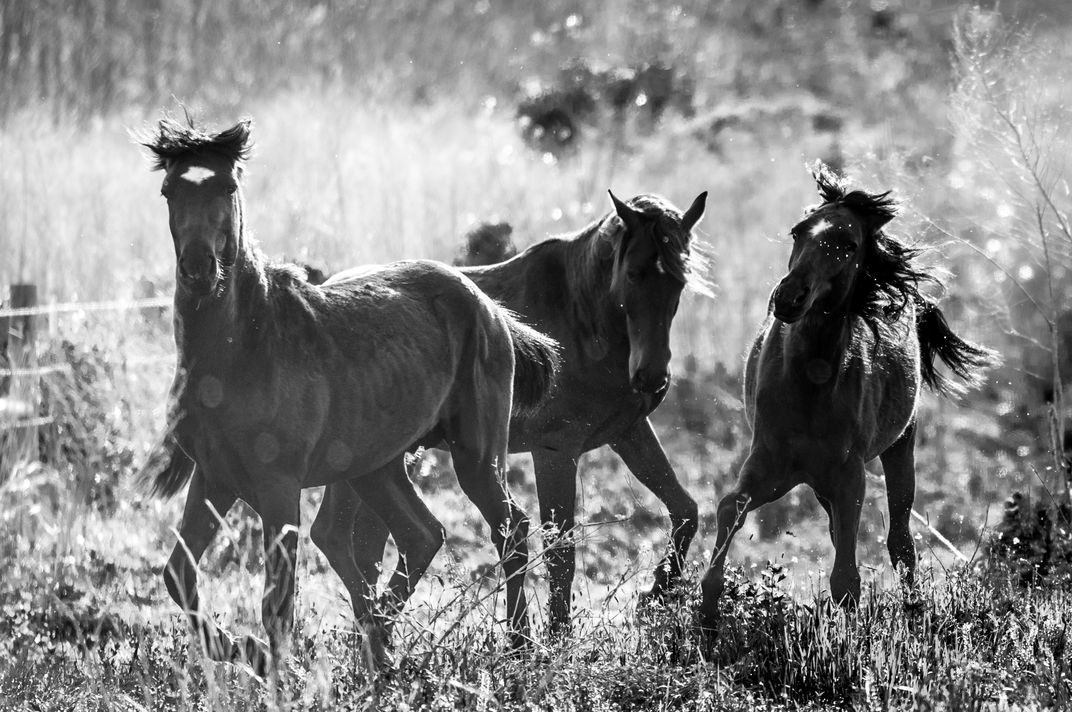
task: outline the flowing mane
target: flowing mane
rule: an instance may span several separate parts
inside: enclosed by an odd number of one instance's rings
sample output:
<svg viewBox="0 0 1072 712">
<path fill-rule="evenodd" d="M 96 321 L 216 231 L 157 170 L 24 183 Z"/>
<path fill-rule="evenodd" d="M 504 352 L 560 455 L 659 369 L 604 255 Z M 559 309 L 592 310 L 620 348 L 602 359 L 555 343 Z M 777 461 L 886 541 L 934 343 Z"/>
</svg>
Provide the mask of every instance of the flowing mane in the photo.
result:
<svg viewBox="0 0 1072 712">
<path fill-rule="evenodd" d="M 242 165 L 251 156 L 253 145 L 250 139 L 252 121 L 246 118 L 229 129 L 213 134 L 207 132 L 199 128 L 191 121 L 186 125 L 168 117 L 160 120 L 155 130 L 149 134 L 138 138 L 138 142 L 154 154 L 153 170 L 164 170 L 169 162 L 185 156 L 211 153 L 232 161 L 240 170 Z"/>
<path fill-rule="evenodd" d="M 919 290 L 921 283 L 931 283 L 941 287 L 941 282 L 934 274 L 915 264 L 915 260 L 926 252 L 924 248 L 913 246 L 886 232 L 882 226 L 898 214 L 898 202 L 890 196 L 890 191 L 871 193 L 858 189 L 850 189 L 845 179 L 841 178 L 825 165 L 820 164 L 812 171 L 822 203 L 809 209 L 808 215 L 833 205 L 850 209 L 864 219 L 866 246 L 864 263 L 860 267 L 850 307 L 851 312 L 868 319 L 896 319 L 910 302 L 920 303 L 925 301 Z"/>
</svg>

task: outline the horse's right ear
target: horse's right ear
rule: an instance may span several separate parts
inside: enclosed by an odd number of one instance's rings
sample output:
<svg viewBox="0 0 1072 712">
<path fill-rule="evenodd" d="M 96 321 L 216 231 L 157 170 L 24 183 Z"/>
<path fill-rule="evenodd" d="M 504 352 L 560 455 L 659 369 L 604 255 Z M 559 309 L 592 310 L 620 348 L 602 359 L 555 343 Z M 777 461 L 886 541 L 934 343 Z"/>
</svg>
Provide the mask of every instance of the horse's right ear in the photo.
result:
<svg viewBox="0 0 1072 712">
<path fill-rule="evenodd" d="M 611 190 L 607 190 L 613 204 L 618 217 L 622 220 L 628 230 L 632 230 L 639 220 L 639 213 L 618 199 Z"/>
</svg>

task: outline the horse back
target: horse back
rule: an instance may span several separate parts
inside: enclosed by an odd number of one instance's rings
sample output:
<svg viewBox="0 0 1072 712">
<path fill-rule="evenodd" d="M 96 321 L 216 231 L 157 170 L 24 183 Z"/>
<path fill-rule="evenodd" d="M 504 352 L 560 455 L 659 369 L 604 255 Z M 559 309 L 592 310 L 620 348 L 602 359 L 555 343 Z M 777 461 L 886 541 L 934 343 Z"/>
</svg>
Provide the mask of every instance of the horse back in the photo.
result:
<svg viewBox="0 0 1072 712">
<path fill-rule="evenodd" d="M 413 443 L 439 429 L 482 394 L 496 417 L 508 418 L 513 353 L 504 318 L 492 302 L 454 269 L 431 262 L 402 262 L 334 281 L 323 288 L 305 284 L 301 292 L 274 297 L 274 337 L 263 338 L 228 370 L 192 374 L 188 423 L 200 462 L 210 462 L 244 480 L 233 483 L 236 491 L 255 491 L 258 472 L 274 468 L 307 474 L 304 486 L 314 486 L 363 474 L 393 459 Z"/>
</svg>

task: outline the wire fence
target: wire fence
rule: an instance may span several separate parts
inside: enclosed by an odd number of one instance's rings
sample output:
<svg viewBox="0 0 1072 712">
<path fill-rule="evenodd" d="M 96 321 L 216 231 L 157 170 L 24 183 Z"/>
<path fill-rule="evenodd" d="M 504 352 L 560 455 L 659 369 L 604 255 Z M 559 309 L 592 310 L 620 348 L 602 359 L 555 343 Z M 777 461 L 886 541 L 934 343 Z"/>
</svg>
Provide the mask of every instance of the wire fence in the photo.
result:
<svg viewBox="0 0 1072 712">
<path fill-rule="evenodd" d="M 63 314 L 83 314 L 89 312 L 124 312 L 151 309 L 165 309 L 173 306 L 173 297 L 151 297 L 141 299 L 56 303 L 23 307 L 0 309 L 0 320 L 14 319 L 37 316 L 50 317 Z M 69 363 L 52 363 L 37 365 L 10 365 L 0 362 L 0 379 L 32 379 L 54 374 L 70 374 L 74 371 Z M 0 407 L 0 431 L 22 428 L 38 427 L 50 421 L 49 417 L 20 417 L 13 415 L 25 409 Z M 142 356 L 122 359 L 123 367 L 136 367 L 166 363 L 174 363 L 174 355 Z M 0 358 L 5 355 L 0 343 Z M 33 412 L 33 404 L 24 404 Z"/>
<path fill-rule="evenodd" d="M 87 302 L 56 303 L 52 304 L 27 307 L 0 309 L 0 319 L 4 318 L 72 313 L 99 311 L 131 311 L 143 309 L 172 307 L 173 303 L 173 297 L 153 297 L 136 300 L 122 300 Z"/>
</svg>

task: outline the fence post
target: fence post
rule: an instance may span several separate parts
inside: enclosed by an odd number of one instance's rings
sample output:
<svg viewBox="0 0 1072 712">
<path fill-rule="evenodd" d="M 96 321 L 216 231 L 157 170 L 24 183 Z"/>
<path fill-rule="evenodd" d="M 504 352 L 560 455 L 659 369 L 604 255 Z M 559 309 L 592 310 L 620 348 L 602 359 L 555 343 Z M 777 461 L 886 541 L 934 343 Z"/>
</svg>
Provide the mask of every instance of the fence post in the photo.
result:
<svg viewBox="0 0 1072 712">
<path fill-rule="evenodd" d="M 11 316 L 8 321 L 7 344 L 8 361 L 11 370 L 17 372 L 10 377 L 10 388 L 0 418 L 9 421 L 3 440 L 0 456 L 0 481 L 5 480 L 17 463 L 38 460 L 38 429 L 34 422 L 37 416 L 39 396 L 38 375 L 24 372 L 37 368 L 36 339 L 37 318 L 33 315 Z M 32 284 L 13 284 L 10 288 L 10 306 L 14 309 L 37 307 L 37 286 Z"/>
</svg>

